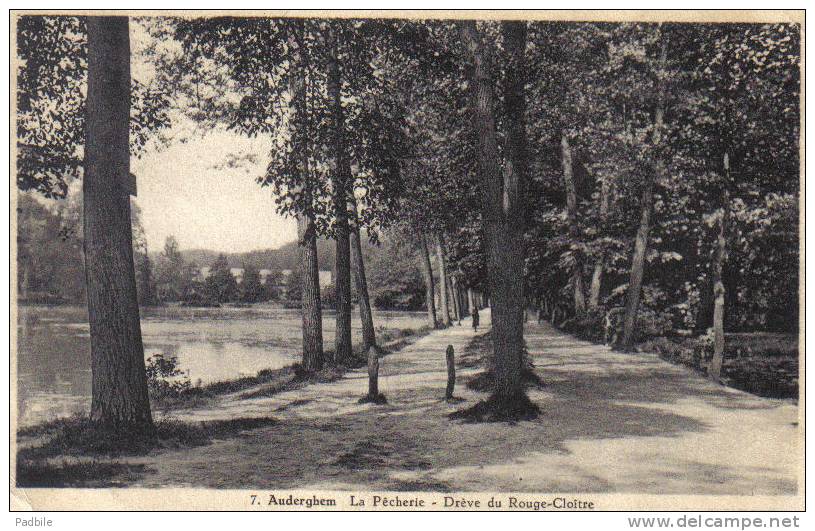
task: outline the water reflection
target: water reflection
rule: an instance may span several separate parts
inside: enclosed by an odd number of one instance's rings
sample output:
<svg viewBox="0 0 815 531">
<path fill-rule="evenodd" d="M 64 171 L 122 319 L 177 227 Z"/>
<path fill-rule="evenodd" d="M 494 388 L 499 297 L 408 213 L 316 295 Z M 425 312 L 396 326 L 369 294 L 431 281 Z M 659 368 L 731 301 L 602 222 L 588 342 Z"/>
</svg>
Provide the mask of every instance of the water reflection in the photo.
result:
<svg viewBox="0 0 815 531">
<path fill-rule="evenodd" d="M 142 332 L 146 358 L 156 354 L 177 358 L 180 369 L 187 373 L 193 383 L 199 382 L 203 384 L 254 375 L 260 370 L 280 368 L 300 360 L 301 323 L 299 311 L 270 308 L 220 308 L 214 309 L 158 308 L 142 310 Z M 88 411 L 90 403 L 91 385 L 89 339 L 86 308 L 81 307 L 20 306 L 18 326 L 18 419 L 22 426 Z M 424 323 L 424 314 L 409 312 L 377 312 L 375 316 L 376 324 L 388 329 L 421 327 Z M 334 335 L 334 313 L 325 311 L 323 333 L 328 347 Z M 356 314 L 353 320 L 355 341 L 362 342 L 358 319 Z"/>
</svg>

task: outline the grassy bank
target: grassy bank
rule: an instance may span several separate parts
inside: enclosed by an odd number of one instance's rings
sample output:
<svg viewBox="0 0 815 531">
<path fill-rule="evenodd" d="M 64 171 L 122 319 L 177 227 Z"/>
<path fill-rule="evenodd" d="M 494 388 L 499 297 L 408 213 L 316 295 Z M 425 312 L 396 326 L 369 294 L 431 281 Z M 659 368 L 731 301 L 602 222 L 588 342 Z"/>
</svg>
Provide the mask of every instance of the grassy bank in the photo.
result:
<svg viewBox="0 0 815 531">
<path fill-rule="evenodd" d="M 798 384 L 799 362 L 797 337 L 789 334 L 749 333 L 726 334 L 725 355 L 722 371 L 722 384 L 768 398 L 792 398 L 797 399 L 799 395 Z M 647 340 L 637 345 L 636 350 L 644 352 L 654 352 L 667 361 L 687 366 L 706 376 L 708 365 L 712 351 L 705 336 L 700 338 L 660 337 Z"/>
<path fill-rule="evenodd" d="M 761 396 L 773 398 L 798 398 L 798 339 L 795 334 L 755 332 L 751 333 L 729 333 L 725 335 L 725 351 L 721 382 L 725 385 Z M 689 367 L 706 376 L 708 364 L 712 356 L 712 337 L 708 335 L 693 337 L 663 335 L 666 327 L 648 326 L 653 323 L 647 323 L 641 331 L 642 335 L 634 346 L 633 351 L 655 353 L 667 361 Z M 570 319 L 563 324 L 562 330 L 587 341 L 603 344 L 604 336 L 600 320 L 590 316 L 584 319 Z"/>
<path fill-rule="evenodd" d="M 280 392 L 298 389 L 313 383 L 339 380 L 348 371 L 367 364 L 365 353 L 357 346 L 353 357 L 340 364 L 329 364 L 317 374 L 305 374 L 297 364 L 280 369 L 259 371 L 257 375 L 192 387 L 164 381 L 165 386 L 151 381 L 151 402 L 154 411 L 155 433 L 141 437 L 121 437 L 98 428 L 84 415 L 47 422 L 18 430 L 16 478 L 18 487 L 84 486 L 89 487 L 115 486 L 130 476 L 142 473 L 143 466 L 119 461 L 118 457 L 146 455 L 164 450 L 207 445 L 214 439 L 226 439 L 239 436 L 244 431 L 276 423 L 273 417 L 265 417 L 197 423 L 182 422 L 172 418 L 173 410 L 204 408 L 228 395 L 238 394 L 241 399 L 271 396 Z M 378 331 L 381 357 L 398 351 L 433 331 L 428 328 Z M 332 352 L 326 352 L 326 360 L 332 359 Z"/>
<path fill-rule="evenodd" d="M 333 363 L 333 351 L 328 350 L 324 352 L 326 363 L 324 368 L 316 373 L 306 373 L 298 363 L 278 369 L 263 369 L 254 376 L 244 377 L 197 386 L 192 386 L 187 382 L 169 382 L 159 376 L 152 377 L 148 366 L 148 376 L 150 380 L 151 403 L 155 411 L 169 412 L 173 410 L 203 407 L 222 396 L 238 393 L 242 393 L 241 398 L 267 397 L 286 391 L 295 390 L 311 383 L 335 381 L 343 376 L 346 372 L 367 365 L 367 355 L 357 344 L 351 358 L 337 363 Z M 399 351 L 432 331 L 428 326 L 418 329 L 378 330 L 377 338 L 380 350 L 380 357 Z M 165 369 L 165 374 L 173 375 L 173 368 Z"/>
</svg>

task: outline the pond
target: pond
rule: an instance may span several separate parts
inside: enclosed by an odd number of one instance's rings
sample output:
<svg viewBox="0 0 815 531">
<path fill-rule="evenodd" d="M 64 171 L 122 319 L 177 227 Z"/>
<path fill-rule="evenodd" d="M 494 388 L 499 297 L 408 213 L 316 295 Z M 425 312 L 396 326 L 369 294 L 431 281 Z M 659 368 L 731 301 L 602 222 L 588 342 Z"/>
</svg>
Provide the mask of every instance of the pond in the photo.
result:
<svg viewBox="0 0 815 531">
<path fill-rule="evenodd" d="M 179 368 L 187 374 L 193 384 L 203 384 L 255 375 L 259 370 L 280 368 L 299 361 L 301 356 L 301 320 L 299 310 L 257 306 L 246 308 L 149 308 L 141 310 L 142 332 L 146 358 L 156 354 L 177 358 Z M 19 306 L 17 372 L 19 425 L 25 426 L 89 410 L 91 391 L 89 332 L 86 308 L 78 306 Z M 425 314 L 421 312 L 374 312 L 375 327 L 390 330 L 409 328 L 417 329 L 425 325 Z M 335 312 L 324 310 L 323 329 L 325 348 L 333 349 Z M 352 321 L 355 344 L 362 341 L 359 319 L 355 311 Z"/>
</svg>

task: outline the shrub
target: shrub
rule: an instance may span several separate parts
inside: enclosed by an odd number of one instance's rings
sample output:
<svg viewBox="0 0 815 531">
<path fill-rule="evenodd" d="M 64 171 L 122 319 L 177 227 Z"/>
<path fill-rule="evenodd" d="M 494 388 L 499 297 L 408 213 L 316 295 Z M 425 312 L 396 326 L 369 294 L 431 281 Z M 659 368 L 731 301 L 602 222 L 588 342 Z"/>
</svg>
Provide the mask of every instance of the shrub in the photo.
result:
<svg viewBox="0 0 815 531">
<path fill-rule="evenodd" d="M 146 360 L 146 371 L 148 387 L 151 398 L 155 399 L 176 398 L 191 388 L 191 383 L 189 377 L 178 366 L 178 360 L 174 357 L 167 358 L 161 354 L 157 354 L 150 357 Z"/>
<path fill-rule="evenodd" d="M 605 316 L 606 312 L 604 308 L 600 307 L 588 310 L 582 314 L 564 323 L 563 329 L 568 332 L 572 333 L 581 338 L 594 342 L 603 342 L 605 338 Z"/>
</svg>

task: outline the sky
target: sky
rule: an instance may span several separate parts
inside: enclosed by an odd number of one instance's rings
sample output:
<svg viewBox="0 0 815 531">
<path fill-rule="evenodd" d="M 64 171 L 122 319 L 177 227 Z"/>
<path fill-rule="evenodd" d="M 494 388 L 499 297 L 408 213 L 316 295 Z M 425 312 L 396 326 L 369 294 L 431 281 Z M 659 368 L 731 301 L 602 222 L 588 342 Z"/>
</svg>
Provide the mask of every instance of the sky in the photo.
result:
<svg viewBox="0 0 815 531">
<path fill-rule="evenodd" d="M 224 252 L 243 252 L 256 249 L 275 248 L 296 239 L 296 222 L 292 219 L 286 219 L 276 214 L 273 195 L 268 187 L 262 187 L 254 180 L 264 173 L 270 142 L 268 138 L 248 138 L 224 131 L 215 131 L 203 135 L 193 136 L 185 143 L 175 143 L 160 151 L 150 151 L 140 159 L 131 159 L 131 172 L 137 176 L 137 196 L 134 200 L 142 210 L 142 222 L 150 251 L 161 251 L 167 236 L 174 235 L 181 249 L 195 249 L 202 248 Z M 256 163 L 246 163 L 240 168 L 218 168 L 231 156 L 239 156 L 246 153 L 256 154 Z"/>
<path fill-rule="evenodd" d="M 142 222 L 150 251 L 161 251 L 167 236 L 174 235 L 181 249 L 207 249 L 224 252 L 242 252 L 258 249 L 275 248 L 296 239 L 296 222 L 292 219 L 285 219 L 276 214 L 272 191 L 256 183 L 256 178 L 264 174 L 272 139 L 267 136 L 250 138 L 221 129 L 203 133 L 188 121 L 173 114 L 172 127 L 162 132 L 163 136 L 174 139 L 163 149 L 150 149 L 139 159 L 131 158 L 131 172 L 137 176 L 137 196 L 134 200 L 142 210 Z M 156 43 L 141 23 L 130 23 L 132 48 L 131 75 L 147 85 L 155 72 L 149 57 L 141 52 L 154 43 L 165 53 L 180 53 L 180 45 L 169 39 Z M 256 162 L 243 162 L 240 168 L 218 169 L 231 157 L 238 157 L 252 153 Z"/>
</svg>

